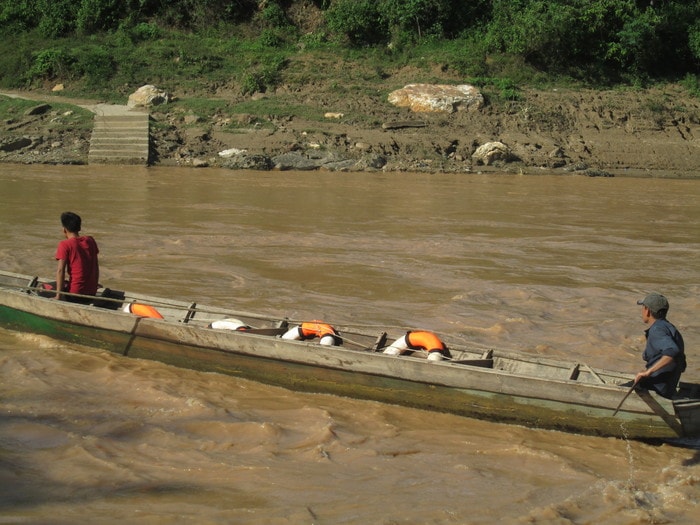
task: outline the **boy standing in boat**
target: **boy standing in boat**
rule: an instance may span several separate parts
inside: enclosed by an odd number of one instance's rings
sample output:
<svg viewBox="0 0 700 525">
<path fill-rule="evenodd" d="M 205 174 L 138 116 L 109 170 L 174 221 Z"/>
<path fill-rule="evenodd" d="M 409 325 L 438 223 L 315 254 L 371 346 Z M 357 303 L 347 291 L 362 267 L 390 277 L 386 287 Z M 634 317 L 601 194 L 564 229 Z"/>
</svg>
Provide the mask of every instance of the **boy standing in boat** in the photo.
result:
<svg viewBox="0 0 700 525">
<path fill-rule="evenodd" d="M 60 216 L 65 239 L 59 242 L 55 256 L 58 263 L 56 275 L 56 300 L 64 299 L 72 302 L 89 303 L 91 299 L 81 298 L 70 296 L 64 296 L 61 292 L 68 292 L 72 294 L 89 295 L 95 296 L 98 287 L 99 273 L 98 255 L 99 251 L 97 244 L 92 236 L 80 236 L 81 224 L 81 217 L 73 212 L 65 212 Z M 68 281 L 65 279 L 68 274 Z"/>
<path fill-rule="evenodd" d="M 686 358 L 684 352 L 684 342 L 682 336 L 675 326 L 665 318 L 670 307 L 667 298 L 653 291 L 637 303 L 642 306 L 642 321 L 651 326 L 645 331 L 646 345 L 643 355 L 646 365 L 646 369 L 636 375 L 635 381 L 640 387 L 655 391 L 667 398 L 671 398 L 675 395 L 681 373 L 686 370 Z"/>
</svg>

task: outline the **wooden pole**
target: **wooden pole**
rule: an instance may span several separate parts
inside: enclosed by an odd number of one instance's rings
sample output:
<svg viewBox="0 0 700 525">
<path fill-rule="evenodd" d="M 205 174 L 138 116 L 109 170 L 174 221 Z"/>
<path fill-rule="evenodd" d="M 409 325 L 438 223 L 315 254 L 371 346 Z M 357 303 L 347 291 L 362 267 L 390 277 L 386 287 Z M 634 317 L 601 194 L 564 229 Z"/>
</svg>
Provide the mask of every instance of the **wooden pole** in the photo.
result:
<svg viewBox="0 0 700 525">
<path fill-rule="evenodd" d="M 613 414 L 613 417 L 617 414 L 620 409 L 622 405 L 629 396 L 634 390 L 637 383 L 636 381 L 635 381 L 618 405 L 616 409 Z"/>
</svg>

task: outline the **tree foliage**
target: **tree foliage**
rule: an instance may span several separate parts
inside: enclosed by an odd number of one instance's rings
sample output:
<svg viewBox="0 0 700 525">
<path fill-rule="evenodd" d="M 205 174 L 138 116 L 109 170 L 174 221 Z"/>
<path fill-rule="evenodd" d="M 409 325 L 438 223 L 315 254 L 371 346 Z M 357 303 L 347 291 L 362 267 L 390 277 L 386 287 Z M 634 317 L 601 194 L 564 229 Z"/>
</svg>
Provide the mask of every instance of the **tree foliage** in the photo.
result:
<svg viewBox="0 0 700 525">
<path fill-rule="evenodd" d="M 5 0 L 0 0 L 0 28 L 10 27 L 21 30 L 38 28 L 45 37 L 58 37 L 74 31 L 85 34 L 117 29 L 122 23 L 156 22 L 174 28 L 199 30 L 221 23 L 234 23 L 247 20 L 257 12 L 260 2 L 255 0 Z"/>
<path fill-rule="evenodd" d="M 485 37 L 490 53 L 506 52 L 523 56 L 528 62 L 545 71 L 584 77 L 596 76 L 607 79 L 657 78 L 698 71 L 700 56 L 692 49 L 692 29 L 700 18 L 700 3 L 665 1 L 658 2 L 624 0 L 494 0 L 492 14 L 486 27 Z"/>
<path fill-rule="evenodd" d="M 289 13 L 302 2 L 292 0 L 0 0 L 0 32 L 5 38 L 31 32 L 51 41 L 68 36 L 80 37 L 113 33 L 135 45 L 156 38 L 161 31 L 174 30 L 208 35 L 215 31 L 231 35 L 236 34 L 238 24 L 250 22 L 247 34 L 262 45 L 281 48 L 285 45 L 330 39 L 336 44 L 360 48 L 372 46 L 402 50 L 428 42 L 448 43 L 451 49 L 461 42 L 463 55 L 451 57 L 462 69 L 484 71 L 488 62 L 499 56 L 518 57 L 524 64 L 549 74 L 610 81 L 629 81 L 700 74 L 700 2 L 681 0 L 469 0 L 313 0 L 316 9 L 322 9 L 323 23 L 314 37 L 307 32 L 296 31 Z M 73 68 L 80 62 L 87 71 L 109 70 L 109 49 L 103 48 L 71 62 Z M 48 72 L 70 66 L 49 51 L 58 49 L 50 42 L 34 70 Z M 33 56 L 38 60 L 38 49 L 32 49 Z"/>
<path fill-rule="evenodd" d="M 387 28 L 381 17 L 380 9 L 376 0 L 336 0 L 326 12 L 326 18 L 329 29 L 335 34 L 344 36 L 352 46 L 370 45 L 379 43 L 386 39 L 387 33 Z"/>
<path fill-rule="evenodd" d="M 611 80 L 625 80 L 697 73 L 700 66 L 700 3 L 668 0 L 496 0 L 464 3 L 456 0 L 333 0 L 328 8 L 329 27 L 334 33 L 344 35 L 352 46 L 395 43 L 412 44 L 427 38 L 464 39 L 466 49 L 471 50 L 476 39 L 480 39 L 484 51 L 490 55 L 505 54 L 519 56 L 534 67 L 550 73 Z"/>
</svg>

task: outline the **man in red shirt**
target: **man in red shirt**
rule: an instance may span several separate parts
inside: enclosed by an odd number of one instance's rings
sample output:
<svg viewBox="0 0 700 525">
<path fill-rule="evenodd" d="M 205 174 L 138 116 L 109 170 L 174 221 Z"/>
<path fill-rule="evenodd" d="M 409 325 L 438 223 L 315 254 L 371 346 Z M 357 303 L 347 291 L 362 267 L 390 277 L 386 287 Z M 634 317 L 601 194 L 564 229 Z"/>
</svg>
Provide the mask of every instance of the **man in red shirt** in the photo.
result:
<svg viewBox="0 0 700 525">
<path fill-rule="evenodd" d="M 99 250 L 96 242 L 92 236 L 80 236 L 81 224 L 80 216 L 72 212 L 64 212 L 61 216 L 61 221 L 66 239 L 59 242 L 55 257 L 58 262 L 56 277 L 56 294 L 55 298 L 59 300 L 64 299 L 72 302 L 89 303 L 93 299 L 67 296 L 60 292 L 66 292 L 83 295 L 95 295 L 98 287 L 99 273 L 98 256 Z M 66 271 L 69 279 L 66 281 Z"/>
</svg>

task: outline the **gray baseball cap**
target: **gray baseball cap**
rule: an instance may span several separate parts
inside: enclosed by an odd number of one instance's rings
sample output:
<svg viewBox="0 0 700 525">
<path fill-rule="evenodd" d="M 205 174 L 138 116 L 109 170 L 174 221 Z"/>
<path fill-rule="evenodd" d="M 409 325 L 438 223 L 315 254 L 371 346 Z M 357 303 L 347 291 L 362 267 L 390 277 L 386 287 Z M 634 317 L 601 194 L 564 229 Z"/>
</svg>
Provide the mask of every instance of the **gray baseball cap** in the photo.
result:
<svg viewBox="0 0 700 525">
<path fill-rule="evenodd" d="M 642 305 L 648 307 L 651 312 L 655 314 L 663 310 L 669 310 L 669 305 L 668 300 L 661 294 L 656 292 L 652 292 L 647 295 L 644 299 L 637 301 L 637 305 Z"/>
</svg>

